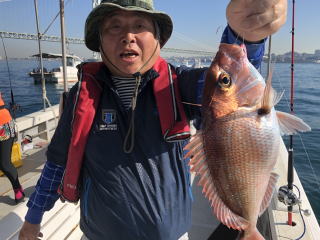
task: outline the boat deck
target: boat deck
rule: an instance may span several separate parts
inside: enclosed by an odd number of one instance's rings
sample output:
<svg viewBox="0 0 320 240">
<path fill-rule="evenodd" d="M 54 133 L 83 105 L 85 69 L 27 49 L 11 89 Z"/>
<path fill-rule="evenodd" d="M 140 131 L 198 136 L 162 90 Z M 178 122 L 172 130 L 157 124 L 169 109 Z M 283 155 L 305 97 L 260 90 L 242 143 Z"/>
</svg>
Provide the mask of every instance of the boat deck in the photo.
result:
<svg viewBox="0 0 320 240">
<path fill-rule="evenodd" d="M 19 178 L 25 190 L 26 197 L 24 202 L 16 205 L 14 201 L 14 197 L 9 180 L 5 176 L 0 177 L 0 240 L 14 240 L 18 239 L 18 234 L 19 230 L 22 225 L 27 209 L 26 204 L 30 195 L 34 192 L 34 187 L 39 177 L 46 158 L 45 156 L 46 146 L 42 149 L 38 149 L 28 150 L 23 159 L 23 166 L 18 169 Z M 54 240 L 59 239 L 78 240 L 82 237 L 82 233 L 78 225 L 80 212 L 79 204 L 77 205 L 67 203 L 63 204 L 61 201 L 57 201 L 53 209 L 45 214 L 42 223 L 42 233 L 45 235 L 43 239 Z M 190 240 L 200 240 L 207 239 L 217 226 L 219 223 L 212 215 L 209 210 L 209 204 L 207 200 L 202 197 L 201 190 L 196 184 L 193 184 L 193 191 L 196 204 L 193 205 L 193 224 L 189 234 Z"/>
<path fill-rule="evenodd" d="M 0 177 L 0 240 L 17 240 L 19 230 L 22 225 L 27 209 L 26 204 L 29 197 L 34 190 L 34 187 L 39 177 L 46 158 L 45 155 L 46 145 L 41 148 L 29 150 L 24 153 L 23 166 L 18 168 L 19 178 L 25 190 L 26 196 L 25 201 L 15 206 L 12 188 L 8 180 L 5 176 Z M 75 240 L 81 238 L 82 233 L 78 225 L 80 208 L 76 205 L 68 203 L 64 204 L 58 201 L 50 212 L 45 213 L 42 224 L 42 231 L 44 235 L 44 239 L 52 240 L 61 239 Z M 260 226 L 260 230 L 267 227 L 266 231 L 272 236 L 265 240 L 280 240 L 297 239 L 303 231 L 303 222 L 296 208 L 292 219 L 298 224 L 294 227 L 286 225 L 287 217 L 286 207 L 283 204 L 278 202 L 275 195 L 266 214 L 265 222 L 257 222 Z M 211 213 L 208 201 L 203 196 L 200 189 L 196 184 L 198 181 L 192 177 L 192 189 L 194 197 L 192 224 L 189 234 L 189 240 L 216 240 L 216 238 L 209 237 L 219 224 L 215 217 Z M 304 216 L 307 228 L 303 240 L 320 240 L 320 229 L 316 219 L 296 173 L 295 176 L 295 183 L 302 191 L 302 208 L 310 210 L 311 216 Z M 286 169 L 285 167 L 286 151 L 283 151 L 283 155 L 278 162 L 275 171 L 280 174 L 277 189 L 286 183 Z"/>
</svg>

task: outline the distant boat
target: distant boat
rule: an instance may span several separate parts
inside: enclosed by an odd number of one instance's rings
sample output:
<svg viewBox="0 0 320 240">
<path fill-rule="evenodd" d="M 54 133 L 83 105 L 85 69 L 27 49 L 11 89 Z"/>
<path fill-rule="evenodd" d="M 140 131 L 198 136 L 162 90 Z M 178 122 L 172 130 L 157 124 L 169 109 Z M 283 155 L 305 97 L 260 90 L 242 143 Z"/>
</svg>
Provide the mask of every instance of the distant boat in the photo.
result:
<svg viewBox="0 0 320 240">
<path fill-rule="evenodd" d="M 75 55 L 66 55 L 67 75 L 67 82 L 74 82 L 78 81 L 77 74 L 78 70 L 76 66 L 82 62 L 81 58 Z M 43 71 L 46 83 L 63 83 L 63 67 L 59 66 L 48 71 L 45 67 Z M 41 83 L 41 68 L 36 68 L 29 72 L 29 76 L 33 77 L 34 81 L 35 84 L 40 83 Z M 62 54 L 44 53 L 42 53 L 42 58 L 51 59 L 57 59 L 62 58 Z M 36 54 L 31 57 L 40 57 L 40 54 Z"/>
</svg>

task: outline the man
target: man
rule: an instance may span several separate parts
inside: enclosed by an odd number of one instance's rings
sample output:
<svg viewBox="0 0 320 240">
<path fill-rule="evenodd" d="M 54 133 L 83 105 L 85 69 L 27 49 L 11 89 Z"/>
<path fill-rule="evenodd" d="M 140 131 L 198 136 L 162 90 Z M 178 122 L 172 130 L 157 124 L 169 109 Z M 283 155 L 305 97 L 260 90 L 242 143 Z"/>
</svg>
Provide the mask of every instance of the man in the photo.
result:
<svg viewBox="0 0 320 240">
<path fill-rule="evenodd" d="M 70 91 L 68 99 L 54 136 L 48 148 L 46 164 L 36 188 L 27 205 L 29 209 L 18 239 L 35 239 L 40 235 L 40 224 L 44 212 L 50 210 L 59 196 L 57 192 L 58 188 L 62 199 L 75 202 L 81 198 L 81 214 L 80 227 L 84 234 L 83 239 L 102 240 L 140 239 L 165 240 L 187 239 L 187 232 L 191 224 L 191 198 L 189 172 L 186 162 L 183 158 L 183 149 L 190 134 L 188 122 L 193 119 L 201 119 L 199 107 L 184 105 L 180 102 L 200 103 L 205 73 L 205 69 L 188 69 L 169 66 L 160 56 L 160 50 L 170 37 L 173 28 L 171 19 L 167 14 L 155 11 L 151 0 L 105 0 L 88 15 L 85 27 L 85 43 L 88 48 L 101 54 L 103 63 L 87 63 L 80 67 L 79 81 Z M 228 25 L 221 40 L 229 43 L 246 42 L 248 57 L 257 68 L 260 64 L 264 51 L 264 39 L 282 26 L 286 18 L 286 0 L 264 0 L 259 1 L 235 0 L 229 2 L 227 10 Z"/>
</svg>

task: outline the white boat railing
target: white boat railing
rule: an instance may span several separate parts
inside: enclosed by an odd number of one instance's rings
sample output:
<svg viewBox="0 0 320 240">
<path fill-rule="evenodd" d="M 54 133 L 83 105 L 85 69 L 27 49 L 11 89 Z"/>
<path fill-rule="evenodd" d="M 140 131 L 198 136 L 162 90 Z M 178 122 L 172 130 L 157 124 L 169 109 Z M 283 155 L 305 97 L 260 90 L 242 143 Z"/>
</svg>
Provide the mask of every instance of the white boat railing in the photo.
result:
<svg viewBox="0 0 320 240">
<path fill-rule="evenodd" d="M 46 111 L 42 110 L 24 116 L 16 119 L 16 123 L 18 136 L 18 141 L 20 144 L 27 134 L 33 138 L 33 139 L 37 139 L 43 141 L 49 142 L 53 136 L 59 117 L 59 106 L 58 104 L 46 109 Z"/>
</svg>

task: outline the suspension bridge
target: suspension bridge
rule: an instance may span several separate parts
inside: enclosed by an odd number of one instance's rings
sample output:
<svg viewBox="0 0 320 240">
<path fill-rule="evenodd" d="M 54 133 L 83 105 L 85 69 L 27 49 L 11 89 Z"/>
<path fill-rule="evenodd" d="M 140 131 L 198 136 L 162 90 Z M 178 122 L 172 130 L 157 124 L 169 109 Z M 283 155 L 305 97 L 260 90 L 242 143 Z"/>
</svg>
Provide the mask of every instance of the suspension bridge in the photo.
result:
<svg viewBox="0 0 320 240">
<path fill-rule="evenodd" d="M 61 42 L 61 37 L 57 36 L 53 36 L 42 34 L 20 33 L 14 32 L 0 31 L 0 37 L 3 38 L 13 39 L 32 40 L 36 40 L 36 42 L 39 38 L 41 41 L 56 42 Z M 164 52 L 171 53 L 188 54 L 200 56 L 214 56 L 215 53 L 211 51 L 193 50 L 188 49 L 168 48 L 165 47 L 161 49 Z M 84 39 L 76 38 L 68 38 L 67 36 L 66 40 L 66 44 L 84 44 Z"/>
</svg>

